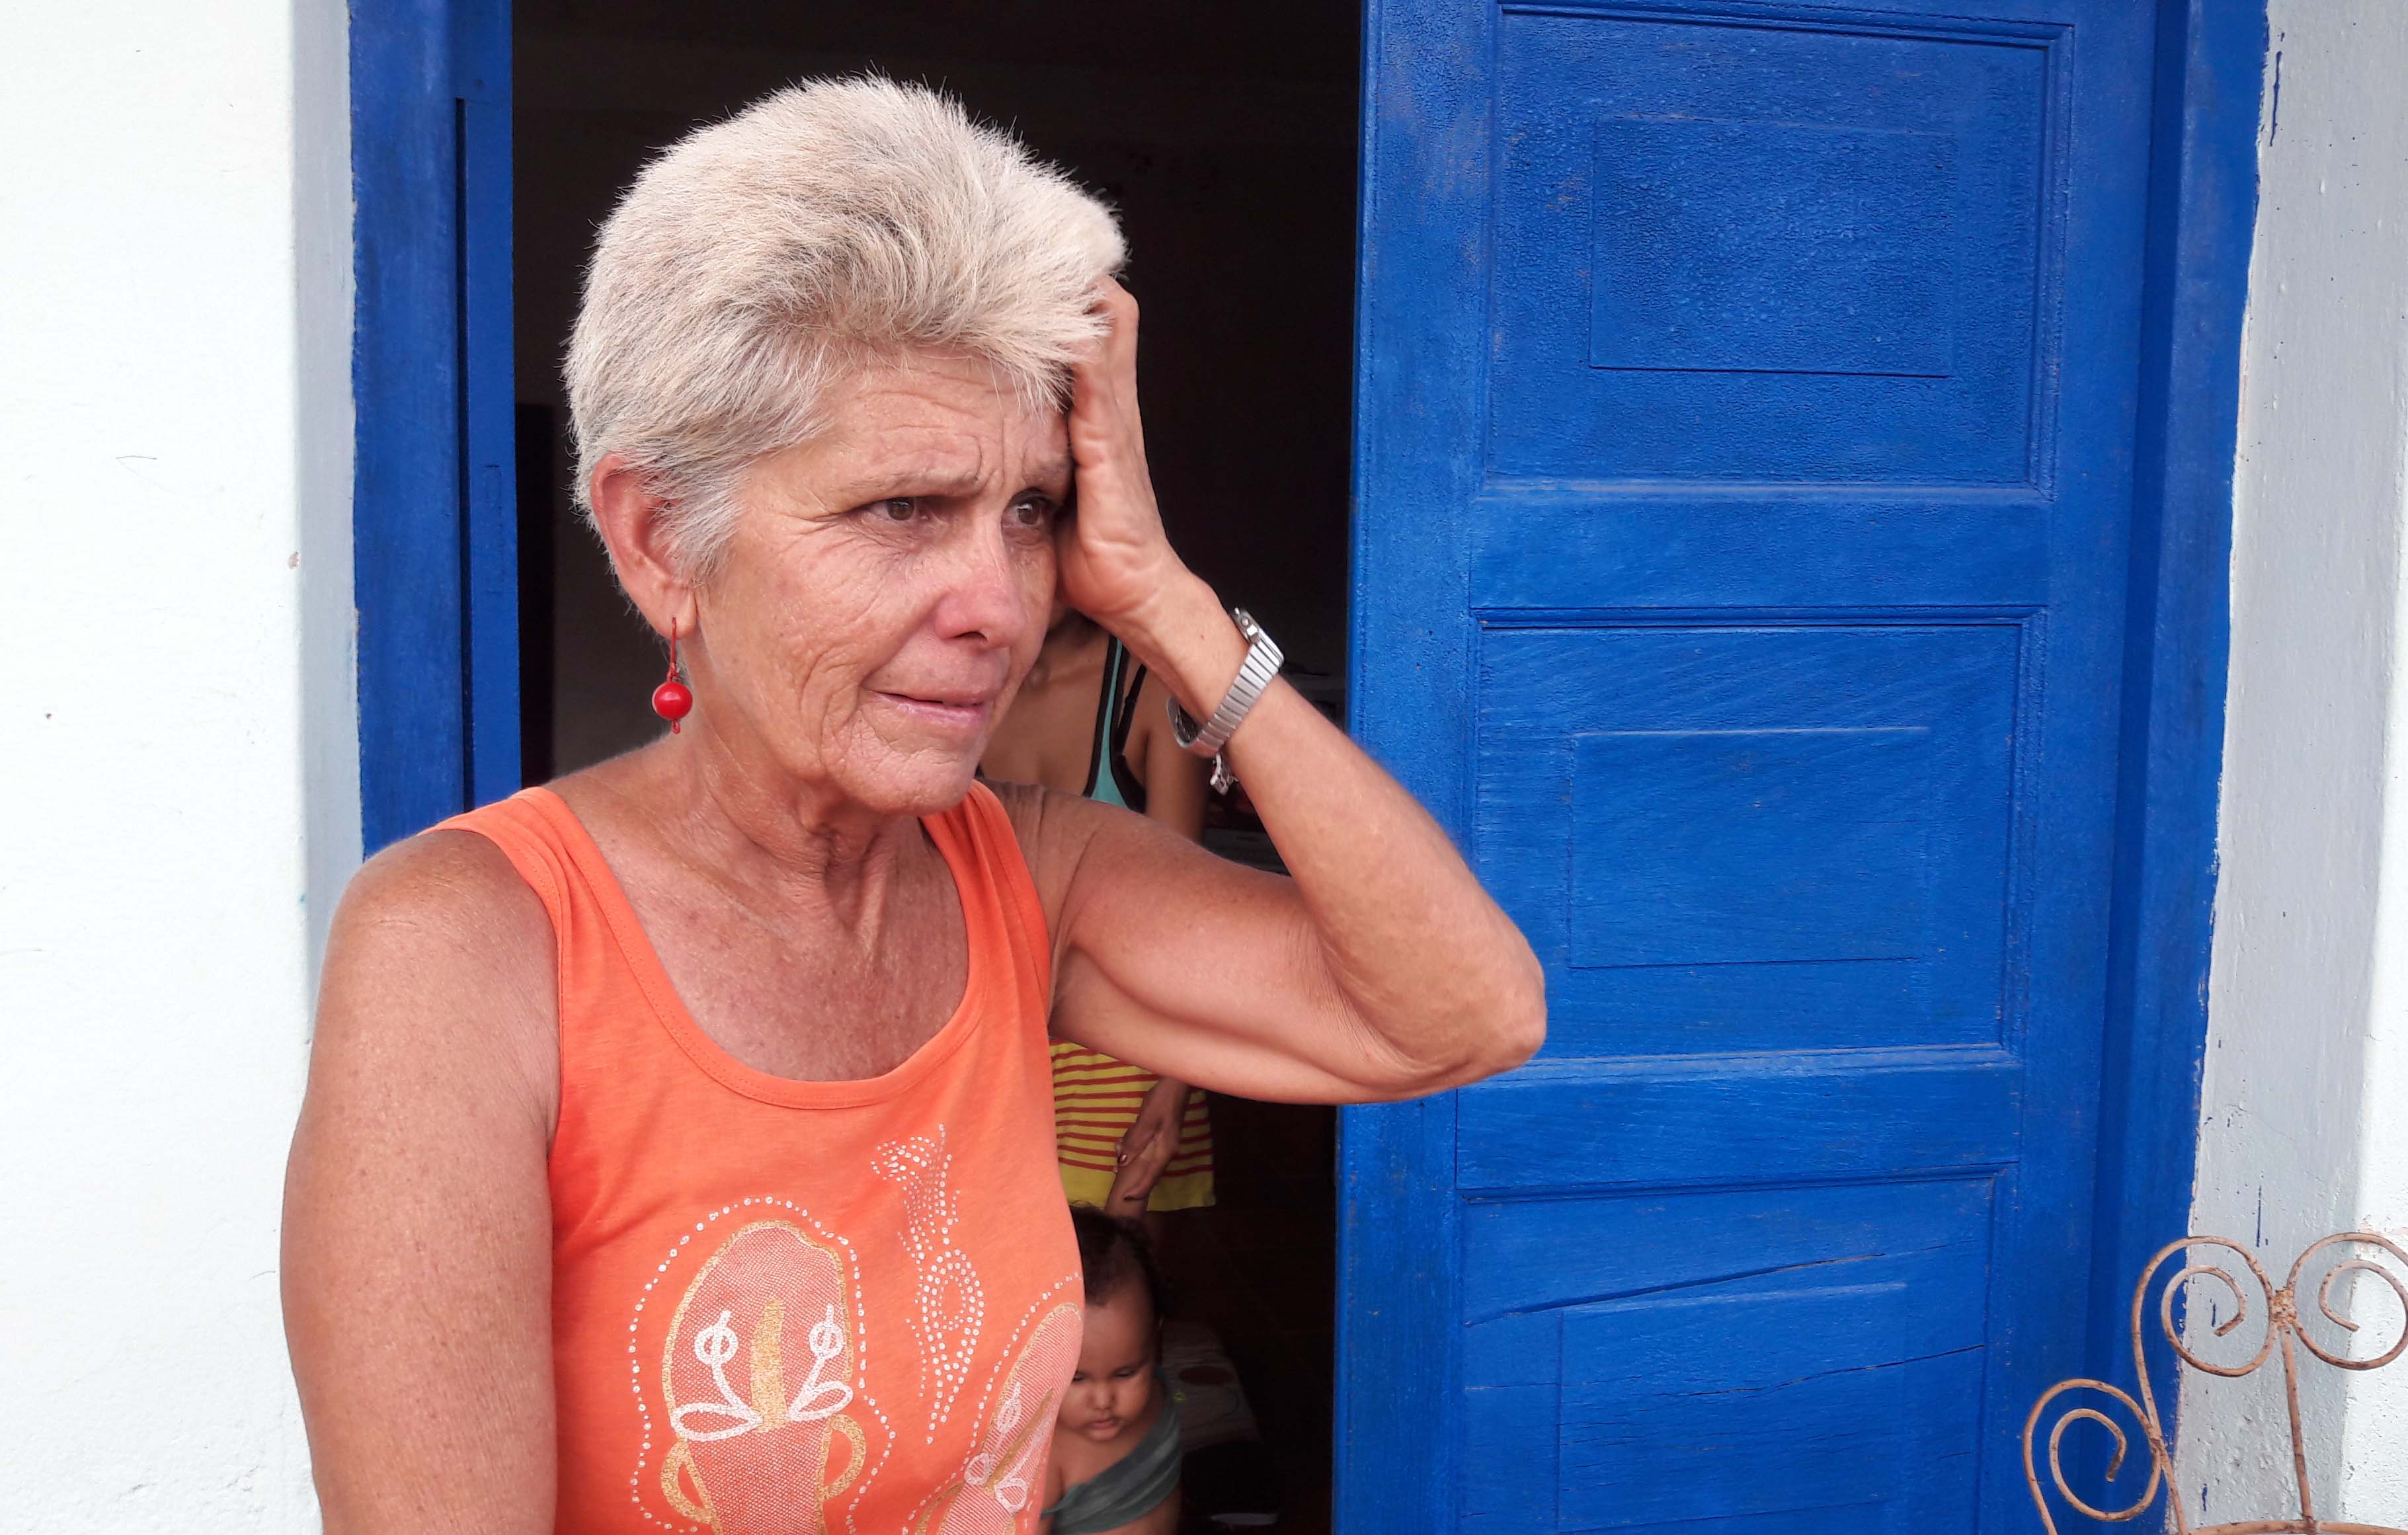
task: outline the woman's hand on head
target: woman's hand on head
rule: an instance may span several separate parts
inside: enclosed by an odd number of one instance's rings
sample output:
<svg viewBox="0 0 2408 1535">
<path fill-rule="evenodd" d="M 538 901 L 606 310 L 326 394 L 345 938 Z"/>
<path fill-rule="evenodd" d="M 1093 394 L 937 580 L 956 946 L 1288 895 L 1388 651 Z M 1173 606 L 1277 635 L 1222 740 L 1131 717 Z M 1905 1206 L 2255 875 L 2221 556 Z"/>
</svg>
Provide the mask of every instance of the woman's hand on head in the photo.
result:
<svg viewBox="0 0 2408 1535">
<path fill-rule="evenodd" d="M 1186 572 L 1167 538 L 1147 466 L 1136 383 L 1138 309 L 1134 297 L 1109 278 L 1096 290 L 1096 308 L 1107 320 L 1109 329 L 1073 367 L 1068 436 L 1075 469 L 1075 515 L 1063 526 L 1058 548 L 1058 569 L 1064 595 L 1070 605 L 1125 638 L 1132 620 Z"/>
<path fill-rule="evenodd" d="M 1015 796 L 1013 815 L 1044 902 L 1056 956 L 1054 1026 L 1063 1035 L 1172 1078 L 1245 1097 L 1341 1103 L 1415 1097 L 1476 1081 L 1527 1060 L 1545 1037 L 1545 976 L 1528 942 L 1480 883 L 1439 824 L 1400 785 L 1285 682 L 1274 679 L 1225 745 L 1224 759 L 1242 780 L 1293 880 L 1282 880 L 1215 858 L 1166 827 L 1109 806 L 1047 794 Z M 1146 470 L 1135 387 L 1136 304 L 1114 283 L 1097 290 L 1110 330 L 1074 369 L 1070 438 L 1077 513 L 1057 545 L 1061 595 L 1114 632 L 1191 716 L 1209 716 L 1226 697 L 1250 650 L 1213 593 L 1169 549 Z M 1171 1138 L 1156 1135 L 1142 1150 L 1168 1162 Z"/>
</svg>

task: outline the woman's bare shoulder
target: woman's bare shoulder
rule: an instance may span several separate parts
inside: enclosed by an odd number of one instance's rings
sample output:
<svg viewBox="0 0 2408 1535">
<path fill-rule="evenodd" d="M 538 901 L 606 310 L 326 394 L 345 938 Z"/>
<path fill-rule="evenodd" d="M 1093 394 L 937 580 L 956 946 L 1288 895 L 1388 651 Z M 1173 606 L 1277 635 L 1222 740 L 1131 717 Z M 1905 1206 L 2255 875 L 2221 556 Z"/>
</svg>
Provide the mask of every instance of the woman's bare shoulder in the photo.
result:
<svg viewBox="0 0 2408 1535">
<path fill-rule="evenodd" d="M 1083 854 L 1100 831 L 1116 816 L 1142 820 L 1126 810 L 1039 785 L 998 782 L 989 785 L 1004 807 L 1051 924 L 1058 915 Z"/>
<path fill-rule="evenodd" d="M 498 847 L 481 836 L 463 831 L 432 831 L 400 842 L 378 854 L 353 877 L 338 907 L 329 937 L 315 1037 L 316 1066 L 332 1054 L 409 1063 L 406 1076 L 443 1078 L 464 1069 L 501 1072 L 507 1084 L 525 1088 L 549 1112 L 556 1092 L 557 994 L 553 932 L 547 911 Z"/>
<path fill-rule="evenodd" d="M 415 947 L 439 939 L 446 953 L 508 954 L 525 953 L 548 961 L 552 935 L 551 921 L 541 901 L 495 843 L 473 832 L 435 829 L 395 843 L 371 857 L 349 882 L 334 922 L 335 940 L 350 939 Z"/>
<path fill-rule="evenodd" d="M 1170 899 L 1196 894 L 1199 882 L 1228 872 L 1228 867 L 1160 823 L 1123 807 L 1034 785 L 993 784 L 1009 815 L 1041 902 L 1058 958 L 1071 925 L 1091 908 Z"/>
</svg>

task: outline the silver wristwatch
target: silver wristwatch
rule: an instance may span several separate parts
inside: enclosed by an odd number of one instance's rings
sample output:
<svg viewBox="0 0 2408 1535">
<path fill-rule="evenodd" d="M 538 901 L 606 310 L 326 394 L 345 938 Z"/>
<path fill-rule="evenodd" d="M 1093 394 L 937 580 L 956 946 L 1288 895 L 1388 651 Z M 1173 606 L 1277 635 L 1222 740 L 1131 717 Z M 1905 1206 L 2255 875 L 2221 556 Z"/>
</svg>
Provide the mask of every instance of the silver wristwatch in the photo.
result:
<svg viewBox="0 0 2408 1535">
<path fill-rule="evenodd" d="M 1234 782 L 1222 750 L 1278 673 L 1284 658 L 1281 649 L 1245 610 L 1231 610 L 1231 617 L 1250 647 L 1238 674 L 1217 710 L 1200 725 L 1173 697 L 1168 700 L 1168 711 L 1175 743 L 1191 753 L 1214 760 L 1211 787 L 1224 795 Z"/>
</svg>

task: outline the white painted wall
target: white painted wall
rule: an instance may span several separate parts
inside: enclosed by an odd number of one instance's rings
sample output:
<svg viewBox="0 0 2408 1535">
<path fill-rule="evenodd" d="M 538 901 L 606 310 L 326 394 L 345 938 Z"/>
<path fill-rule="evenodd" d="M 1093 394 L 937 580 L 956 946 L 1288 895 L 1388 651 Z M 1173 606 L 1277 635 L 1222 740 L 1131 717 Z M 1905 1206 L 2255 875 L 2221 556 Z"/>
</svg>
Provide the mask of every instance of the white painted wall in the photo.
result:
<svg viewBox="0 0 2408 1535">
<path fill-rule="evenodd" d="M 2193 1227 L 2252 1244 L 2277 1284 L 2302 1246 L 2332 1231 L 2366 1227 L 2408 1242 L 2408 586 L 2402 567 L 2408 465 L 2408 7 L 2396 0 L 2271 0 L 2269 30 L 2281 63 L 2260 136 L 2260 199 L 2251 275 L 2235 495 L 2231 648 L 2214 943 Z M 2310 1361 L 2301 1377 L 2318 1515 L 2361 1522 L 2408 1523 L 2408 1362 L 2386 1376 L 2347 1376 Z M 2243 1384 L 2185 1380 L 2182 1456 L 2185 1492 L 2211 1521 L 2283 1515 L 2293 1478 L 2277 1372 Z M 2358 1303 L 2396 1338 L 2399 1307 L 2361 1285 Z"/>
<path fill-rule="evenodd" d="M 82 0 L 11 7 L 0 27 L 0 1529 L 245 1532 L 315 1527 L 278 1306 L 278 1204 L 284 1150 L 301 1082 L 315 935 L 358 850 L 350 570 L 350 212 L 345 14 L 341 0 Z"/>
</svg>

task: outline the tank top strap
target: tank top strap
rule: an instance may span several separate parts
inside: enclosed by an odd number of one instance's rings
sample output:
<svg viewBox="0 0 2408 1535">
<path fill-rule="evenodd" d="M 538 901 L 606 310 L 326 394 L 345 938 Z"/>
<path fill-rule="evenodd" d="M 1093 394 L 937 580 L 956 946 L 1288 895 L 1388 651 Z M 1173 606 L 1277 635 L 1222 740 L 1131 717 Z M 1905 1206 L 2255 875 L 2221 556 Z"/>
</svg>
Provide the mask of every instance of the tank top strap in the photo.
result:
<svg viewBox="0 0 2408 1535">
<path fill-rule="evenodd" d="M 1132 657 L 1120 668 L 1120 695 L 1114 708 L 1110 737 L 1110 751 L 1105 765 L 1111 781 L 1117 790 L 1117 802 L 1139 814 L 1147 813 L 1148 796 L 1128 757 L 1127 749 L 1149 669 Z"/>
<path fill-rule="evenodd" d="M 430 830 L 469 832 L 495 845 L 543 905 L 553 928 L 556 947 L 563 956 L 582 945 L 577 940 L 607 925 L 581 876 L 574 839 L 565 835 L 547 809 L 566 809 L 549 791 L 529 787 L 508 798 L 448 819 Z"/>
<path fill-rule="evenodd" d="M 537 791 L 528 788 L 509 797 L 446 819 L 428 829 L 432 831 L 465 831 L 482 837 L 501 851 L 557 921 L 566 861 L 547 831 L 542 815 L 531 800 Z"/>
<path fill-rule="evenodd" d="M 956 869 L 975 869 L 980 889 L 960 884 L 966 922 L 975 927 L 983 918 L 999 922 L 1016 983 L 1032 998 L 1039 1019 L 1051 1011 L 1051 945 L 1040 898 L 1008 811 L 985 782 L 975 782 L 960 805 L 924 823 Z"/>
<path fill-rule="evenodd" d="M 468 831 L 486 838 L 502 852 L 546 909 L 554 931 L 562 1117 L 554 1144 L 574 1140 L 595 1091 L 624 1076 L 634 1064 L 656 1057 L 666 1067 L 681 1052 L 675 1022 L 682 1013 L 603 856 L 566 802 L 547 788 L 534 787 L 443 823 L 435 829 Z"/>
<path fill-rule="evenodd" d="M 1108 637 L 1106 659 L 1098 692 L 1092 747 L 1082 796 L 1125 807 L 1131 805 L 1125 791 L 1125 770 L 1120 761 L 1120 749 L 1126 736 L 1122 726 L 1124 679 L 1130 668 L 1129 653 L 1117 638 Z"/>
<path fill-rule="evenodd" d="M 1097 797 L 1100 793 L 1109 796 L 1111 781 L 1111 735 L 1121 676 L 1125 668 L 1126 653 L 1118 638 L 1108 635 L 1105 661 L 1099 685 L 1087 769 L 1081 794 L 1082 797 Z"/>
</svg>

